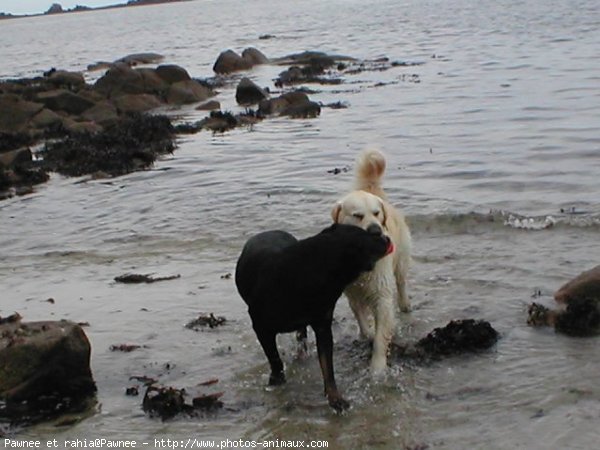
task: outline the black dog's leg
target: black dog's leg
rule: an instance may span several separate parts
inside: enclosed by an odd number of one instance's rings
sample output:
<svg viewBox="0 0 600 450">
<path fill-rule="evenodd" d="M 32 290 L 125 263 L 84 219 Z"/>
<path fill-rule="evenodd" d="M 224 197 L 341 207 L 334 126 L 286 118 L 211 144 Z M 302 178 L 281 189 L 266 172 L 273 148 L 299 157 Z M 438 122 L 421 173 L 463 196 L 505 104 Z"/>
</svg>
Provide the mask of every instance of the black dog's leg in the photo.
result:
<svg viewBox="0 0 600 450">
<path fill-rule="evenodd" d="M 337 411 L 340 412 L 348 408 L 349 404 L 341 395 L 338 391 L 334 376 L 333 359 L 333 340 L 331 326 L 331 318 L 328 322 L 311 325 L 315 332 L 316 338 L 319 361 L 324 381 L 325 392 L 329 405 Z"/>
<path fill-rule="evenodd" d="M 269 362 L 271 370 L 271 374 L 269 380 L 269 385 L 280 385 L 286 382 L 283 368 L 283 364 L 277 349 L 276 342 L 276 334 L 269 331 L 267 332 L 255 329 L 255 332 Z"/>
<path fill-rule="evenodd" d="M 297 348 L 297 359 L 306 359 L 308 355 L 307 335 L 307 331 L 306 326 L 297 330 L 296 335 L 296 340 L 298 345 Z"/>
</svg>

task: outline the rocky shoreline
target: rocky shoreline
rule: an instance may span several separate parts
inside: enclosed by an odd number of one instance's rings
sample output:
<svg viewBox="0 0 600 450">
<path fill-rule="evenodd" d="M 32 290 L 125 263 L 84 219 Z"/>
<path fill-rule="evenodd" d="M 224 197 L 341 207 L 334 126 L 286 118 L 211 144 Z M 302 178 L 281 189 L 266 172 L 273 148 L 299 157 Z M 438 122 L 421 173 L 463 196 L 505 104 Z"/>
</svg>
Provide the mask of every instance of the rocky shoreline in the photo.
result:
<svg viewBox="0 0 600 450">
<path fill-rule="evenodd" d="M 191 1 L 193 0 L 129 0 L 127 3 L 110 5 L 101 7 L 90 7 L 78 5 L 71 9 L 63 9 L 59 3 L 53 3 L 46 12 L 37 14 L 23 14 L 15 15 L 8 13 L 0 12 L 0 20 L 5 19 L 14 19 L 50 15 L 70 13 L 84 12 L 120 8 L 135 6 L 158 5 L 156 4 L 175 3 Z"/>
<path fill-rule="evenodd" d="M 193 77 L 181 66 L 160 63 L 164 57 L 153 52 L 129 55 L 111 63 L 103 62 L 91 64 L 87 70 L 106 70 L 94 84 L 87 83 L 83 73 L 52 69 L 37 77 L 0 81 L 0 199 L 31 193 L 35 185 L 48 181 L 51 171 L 68 176 L 91 175 L 95 177 L 111 177 L 149 168 L 160 155 L 173 152 L 176 147 L 176 135 L 204 131 L 223 132 L 239 126 L 250 126 L 271 116 L 287 116 L 293 118 L 313 118 L 319 116 L 322 107 L 341 108 L 343 104 L 322 105 L 308 98 L 306 84 L 342 84 L 345 76 L 367 71 L 379 71 L 407 65 L 384 58 L 364 62 L 350 57 L 309 51 L 278 58 L 269 58 L 255 48 L 247 48 L 240 55 L 230 49 L 221 53 L 213 66 L 214 76 L 202 79 Z M 238 105 L 247 109 L 237 114 L 220 110 L 220 103 L 214 100 L 219 88 L 232 86 L 237 80 L 230 74 L 249 70 L 262 63 L 288 67 L 274 81 L 274 89 L 258 86 L 246 76 L 236 83 L 235 98 Z M 175 123 L 174 119 L 158 113 L 162 108 L 177 108 L 183 105 L 196 105 L 196 109 L 212 111 L 205 118 L 194 123 Z"/>
</svg>

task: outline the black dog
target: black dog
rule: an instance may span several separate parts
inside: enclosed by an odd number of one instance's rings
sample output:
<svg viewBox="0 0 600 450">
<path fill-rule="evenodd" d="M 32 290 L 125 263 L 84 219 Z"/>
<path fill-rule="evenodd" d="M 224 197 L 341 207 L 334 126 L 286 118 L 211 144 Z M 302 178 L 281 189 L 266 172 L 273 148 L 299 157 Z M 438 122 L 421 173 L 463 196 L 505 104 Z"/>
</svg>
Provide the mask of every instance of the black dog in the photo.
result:
<svg viewBox="0 0 600 450">
<path fill-rule="evenodd" d="M 285 231 L 267 231 L 252 237 L 245 245 L 237 263 L 235 280 L 238 291 L 248 306 L 254 329 L 270 364 L 271 372 L 269 384 L 274 385 L 285 383 L 283 367 L 276 345 L 276 334 L 297 331 L 305 334 L 308 324 L 315 331 L 319 360 L 324 381 L 326 395 L 330 406 L 339 411 L 346 409 L 350 405 L 339 394 L 334 377 L 333 362 L 333 342 L 331 326 L 335 304 L 346 286 L 353 281 L 363 272 L 372 270 L 377 260 L 394 250 L 389 238 L 377 232 L 369 232 L 355 226 L 334 224 L 315 236 L 302 240 L 298 240 Z"/>
</svg>

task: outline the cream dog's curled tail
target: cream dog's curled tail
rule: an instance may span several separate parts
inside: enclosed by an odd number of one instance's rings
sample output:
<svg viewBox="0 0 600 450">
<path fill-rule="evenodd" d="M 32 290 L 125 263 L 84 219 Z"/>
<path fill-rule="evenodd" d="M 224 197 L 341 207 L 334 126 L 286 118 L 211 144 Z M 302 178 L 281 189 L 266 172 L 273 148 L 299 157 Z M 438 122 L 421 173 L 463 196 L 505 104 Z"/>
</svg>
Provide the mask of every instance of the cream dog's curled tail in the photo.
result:
<svg viewBox="0 0 600 450">
<path fill-rule="evenodd" d="M 382 181 L 386 167 L 386 160 L 384 155 L 379 150 L 369 149 L 362 152 L 357 158 L 355 166 L 355 185 L 356 189 L 366 191 L 379 197 L 385 200 L 386 196 L 382 187 Z"/>
</svg>

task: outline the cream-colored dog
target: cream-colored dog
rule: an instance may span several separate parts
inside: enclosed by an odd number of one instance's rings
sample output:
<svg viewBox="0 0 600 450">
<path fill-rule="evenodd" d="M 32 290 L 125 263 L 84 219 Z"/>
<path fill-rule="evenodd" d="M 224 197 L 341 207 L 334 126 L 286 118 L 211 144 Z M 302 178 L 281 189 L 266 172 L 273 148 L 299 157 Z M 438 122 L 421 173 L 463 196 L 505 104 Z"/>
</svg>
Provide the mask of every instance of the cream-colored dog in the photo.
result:
<svg viewBox="0 0 600 450">
<path fill-rule="evenodd" d="M 381 185 L 386 165 L 385 155 L 376 150 L 367 150 L 361 154 L 357 160 L 355 169 L 356 181 L 356 190 L 348 194 L 336 203 L 332 211 L 333 222 L 358 226 L 366 230 L 387 235 L 393 241 L 395 249 L 391 254 L 379 260 L 373 271 L 364 274 L 344 291 L 359 325 L 361 335 L 373 341 L 373 350 L 371 362 L 371 370 L 374 375 L 384 371 L 387 365 L 387 354 L 396 326 L 395 297 L 401 311 L 407 312 L 411 309 L 406 290 L 406 278 L 411 259 L 411 240 L 410 231 L 401 212 L 393 207 L 387 200 Z"/>
</svg>

